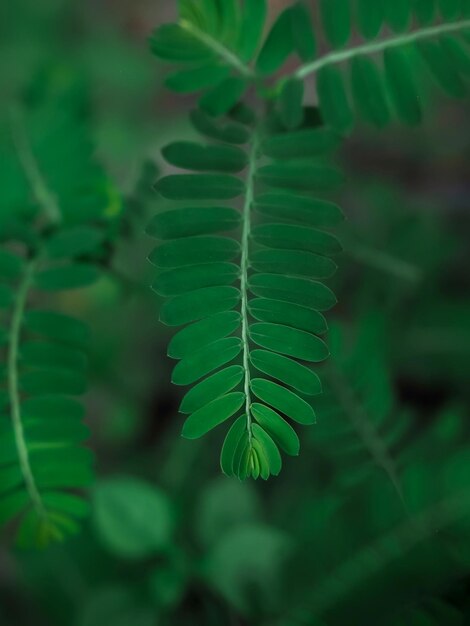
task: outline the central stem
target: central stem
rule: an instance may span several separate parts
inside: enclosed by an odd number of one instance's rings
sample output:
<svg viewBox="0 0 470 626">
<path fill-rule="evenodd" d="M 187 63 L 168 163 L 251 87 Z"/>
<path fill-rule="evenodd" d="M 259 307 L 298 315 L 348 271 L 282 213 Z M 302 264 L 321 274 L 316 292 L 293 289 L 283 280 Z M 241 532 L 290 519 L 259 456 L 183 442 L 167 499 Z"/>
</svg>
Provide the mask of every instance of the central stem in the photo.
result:
<svg viewBox="0 0 470 626">
<path fill-rule="evenodd" d="M 324 67 L 341 63 L 360 55 L 369 55 L 384 51 L 389 48 L 398 47 L 425 39 L 435 37 L 443 34 L 461 31 L 470 28 L 470 19 L 457 22 L 445 23 L 425 28 L 401 35 L 394 36 L 381 40 L 368 43 L 344 50 L 332 52 L 312 62 L 302 66 L 294 73 L 298 79 L 303 79 L 312 74 L 317 72 Z"/>
<path fill-rule="evenodd" d="M 248 280 L 249 258 L 249 241 L 251 229 L 251 209 L 254 197 L 254 181 L 259 141 L 257 133 L 255 132 L 251 145 L 249 157 L 249 166 L 247 178 L 245 199 L 243 211 L 241 247 L 242 245 L 240 286 L 241 292 L 242 339 L 243 345 L 243 365 L 245 373 L 244 388 L 246 403 L 245 407 L 246 413 L 248 437 L 251 445 L 252 434 L 251 421 L 250 371 L 250 366 L 249 359 L 250 353 L 249 348 L 248 315 Z"/>
<path fill-rule="evenodd" d="M 28 294 L 32 281 L 37 261 L 33 260 L 27 265 L 22 282 L 19 286 L 16 302 L 12 316 L 7 366 L 8 370 L 8 387 L 11 411 L 11 416 L 19 464 L 28 494 L 36 510 L 43 515 L 47 515 L 32 471 L 21 418 L 20 396 L 18 378 L 18 363 L 21 328 Z"/>
</svg>

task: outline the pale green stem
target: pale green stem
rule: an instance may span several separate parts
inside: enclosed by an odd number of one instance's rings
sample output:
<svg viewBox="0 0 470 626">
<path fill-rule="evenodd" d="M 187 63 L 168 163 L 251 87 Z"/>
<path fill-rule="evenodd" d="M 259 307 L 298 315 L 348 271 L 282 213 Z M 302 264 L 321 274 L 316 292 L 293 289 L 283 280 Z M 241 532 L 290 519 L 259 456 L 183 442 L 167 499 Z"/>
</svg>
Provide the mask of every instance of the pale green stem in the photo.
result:
<svg viewBox="0 0 470 626">
<path fill-rule="evenodd" d="M 356 245 L 348 245 L 346 250 L 348 254 L 356 260 L 368 266 L 413 283 L 419 282 L 422 278 L 422 270 L 419 268 L 405 261 L 396 258 L 382 251 L 361 245 Z"/>
<path fill-rule="evenodd" d="M 34 155 L 26 134 L 19 111 L 15 109 L 11 111 L 11 127 L 13 142 L 25 175 L 34 195 L 36 201 L 42 210 L 47 220 L 54 224 L 60 222 L 61 218 L 61 213 L 55 197 L 48 188 Z"/>
<path fill-rule="evenodd" d="M 248 66 L 243 63 L 239 57 L 218 41 L 206 33 L 197 28 L 194 24 L 186 20 L 181 20 L 179 24 L 207 47 L 214 52 L 229 65 L 236 69 L 238 73 L 247 78 L 255 78 L 255 72 Z"/>
<path fill-rule="evenodd" d="M 311 74 L 315 73 L 327 66 L 339 64 L 359 55 L 371 55 L 385 50 L 390 48 L 397 47 L 412 43 L 421 40 L 438 36 L 447 33 L 456 32 L 470 28 L 470 19 L 457 22 L 446 23 L 440 24 L 401 35 L 389 37 L 381 40 L 368 43 L 343 50 L 332 52 L 314 61 L 302 66 L 295 72 L 295 76 L 299 79 L 304 79 Z"/>
<path fill-rule="evenodd" d="M 243 354 L 243 365 L 245 373 L 244 386 L 244 391 L 246 399 L 246 413 L 248 437 L 250 444 L 252 439 L 251 416 L 250 373 L 250 365 L 248 308 L 248 280 L 249 258 L 249 243 L 251 228 L 251 210 L 254 197 L 254 178 L 257 164 L 258 140 L 256 132 L 252 141 L 250 153 L 248 174 L 246 184 L 246 193 L 243 211 L 241 247 L 242 251 L 241 256 L 241 274 L 240 279 L 241 301 L 242 332 Z"/>
<path fill-rule="evenodd" d="M 32 281 L 37 261 L 31 261 L 27 266 L 22 280 L 19 286 L 12 316 L 8 353 L 7 370 L 9 396 L 11 417 L 19 463 L 27 491 L 35 509 L 42 515 L 47 515 L 33 475 L 21 417 L 20 396 L 18 377 L 18 364 L 21 329 L 28 294 Z"/>
</svg>

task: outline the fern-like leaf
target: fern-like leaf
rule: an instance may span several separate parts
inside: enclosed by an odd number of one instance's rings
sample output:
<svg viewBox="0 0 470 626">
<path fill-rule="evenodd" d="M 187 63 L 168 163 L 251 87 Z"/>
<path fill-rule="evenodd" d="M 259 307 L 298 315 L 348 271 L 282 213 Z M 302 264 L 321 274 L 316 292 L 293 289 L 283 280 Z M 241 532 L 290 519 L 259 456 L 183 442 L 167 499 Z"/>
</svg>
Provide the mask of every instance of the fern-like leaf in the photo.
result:
<svg viewBox="0 0 470 626">
<path fill-rule="evenodd" d="M 6 195 L 10 203 L 2 217 L 0 247 L 0 326 L 2 330 L 1 356 L 2 360 L 0 400 L 1 427 L 0 432 L 0 525 L 18 520 L 18 542 L 23 545 L 45 545 L 78 530 L 79 520 L 87 514 L 88 504 L 81 493 L 92 481 L 92 452 L 82 445 L 88 436 L 88 428 L 81 422 L 85 411 L 77 399 L 87 388 L 85 354 L 89 333 L 87 325 L 57 310 L 55 293 L 90 286 L 100 275 L 98 263 L 105 237 L 103 226 L 108 199 L 106 178 L 92 160 L 87 136 L 83 131 L 81 110 L 72 103 L 44 99 L 32 109 L 13 113 L 10 120 L 12 150 L 6 163 L 8 171 L 16 173 L 10 182 L 12 193 Z M 19 203 L 21 198 L 27 198 L 25 212 Z M 52 292 L 55 301 L 49 304 Z"/>
<path fill-rule="evenodd" d="M 161 178 L 155 187 L 165 199 L 185 203 L 154 216 L 147 233 L 163 241 L 150 255 L 150 261 L 161 270 L 153 287 L 161 296 L 173 296 L 162 306 L 160 319 L 169 326 L 188 325 L 171 340 L 168 354 L 180 360 L 173 372 L 173 383 L 194 386 L 184 397 L 180 410 L 188 415 L 182 431 L 187 438 L 197 438 L 233 417 L 221 454 L 222 470 L 229 475 L 267 479 L 281 470 L 280 448 L 290 455 L 299 453 L 298 436 L 285 417 L 301 424 L 314 424 L 315 414 L 305 398 L 321 392 L 320 380 L 307 364 L 320 362 L 329 355 L 321 336 L 327 328 L 323 314 L 337 302 L 331 291 L 320 281 L 333 275 L 336 266 L 330 257 L 342 250 L 337 240 L 326 230 L 342 220 L 342 213 L 334 203 L 316 196 L 336 188 L 343 181 L 340 172 L 329 162 L 328 153 L 337 143 L 336 137 L 318 126 L 287 133 L 276 122 L 268 129 L 247 129 L 247 150 L 226 143 L 208 144 L 177 142 L 163 148 L 163 155 L 171 165 L 199 172 L 190 174 L 174 174 Z M 227 138 L 223 131 L 236 122 L 215 122 L 197 111 L 195 127 L 203 132 L 209 124 L 209 137 Z M 245 168 L 245 180 L 233 175 Z"/>
</svg>

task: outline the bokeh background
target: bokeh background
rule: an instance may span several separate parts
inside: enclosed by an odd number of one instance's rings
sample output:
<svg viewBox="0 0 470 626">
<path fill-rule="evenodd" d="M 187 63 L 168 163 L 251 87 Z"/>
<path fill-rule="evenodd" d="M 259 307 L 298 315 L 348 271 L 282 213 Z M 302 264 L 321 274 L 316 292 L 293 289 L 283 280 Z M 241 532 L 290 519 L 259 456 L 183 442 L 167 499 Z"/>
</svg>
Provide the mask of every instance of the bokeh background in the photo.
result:
<svg viewBox="0 0 470 626">
<path fill-rule="evenodd" d="M 91 323 L 93 334 L 87 420 L 96 457 L 97 483 L 92 495 L 93 510 L 81 536 L 39 552 L 13 550 L 6 536 L 0 546 L 0 624 L 7 626 L 183 626 L 302 625 L 351 626 L 355 624 L 470 625 L 468 600 L 470 556 L 470 448 L 469 433 L 470 379 L 470 121 L 468 101 L 451 102 L 432 89 L 424 125 L 412 130 L 396 126 L 381 132 L 359 125 L 339 155 L 349 179 L 339 200 L 348 218 L 340 234 L 345 248 L 333 286 L 340 300 L 331 317 L 332 358 L 324 370 L 325 394 L 315 404 L 319 424 L 302 432 L 302 456 L 285 460 L 282 475 L 266 484 L 242 484 L 219 476 L 220 433 L 192 442 L 181 439 L 180 390 L 170 385 L 172 364 L 165 354 L 170 331 L 158 323 L 159 300 L 151 291 L 152 269 L 145 260 L 153 242 L 144 235 L 145 224 L 160 204 L 151 186 L 164 166 L 158 148 L 191 132 L 187 119 L 193 98 L 176 96 L 164 90 L 165 68 L 150 55 L 147 38 L 158 24 L 176 18 L 176 2 L 172 0 L 1 0 L 0 5 L 0 116 L 35 88 L 54 95 L 71 86 L 87 95 L 86 117 L 96 156 L 111 180 L 110 210 L 120 216 L 123 231 L 113 253 L 111 272 L 94 287 L 68 298 L 65 304 Z M 271 17 L 290 2 L 270 2 Z M 315 92 L 308 91 L 309 104 L 315 105 Z"/>
</svg>

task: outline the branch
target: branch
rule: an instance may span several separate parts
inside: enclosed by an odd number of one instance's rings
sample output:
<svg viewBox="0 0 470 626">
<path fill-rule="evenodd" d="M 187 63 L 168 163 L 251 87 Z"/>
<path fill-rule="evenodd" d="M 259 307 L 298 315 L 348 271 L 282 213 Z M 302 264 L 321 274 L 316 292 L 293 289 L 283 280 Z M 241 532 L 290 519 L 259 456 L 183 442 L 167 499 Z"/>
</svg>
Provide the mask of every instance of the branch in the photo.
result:
<svg viewBox="0 0 470 626">
<path fill-rule="evenodd" d="M 336 51 L 328 54 L 315 61 L 301 66 L 294 74 L 295 77 L 301 80 L 327 66 L 339 64 L 357 56 L 368 55 L 383 51 L 389 48 L 398 47 L 424 39 L 430 38 L 447 33 L 456 32 L 470 28 L 470 19 L 456 22 L 441 24 L 398 36 L 393 36 L 382 40 L 361 45 L 346 50 Z"/>
</svg>

